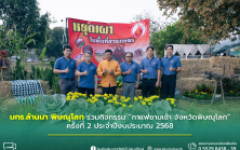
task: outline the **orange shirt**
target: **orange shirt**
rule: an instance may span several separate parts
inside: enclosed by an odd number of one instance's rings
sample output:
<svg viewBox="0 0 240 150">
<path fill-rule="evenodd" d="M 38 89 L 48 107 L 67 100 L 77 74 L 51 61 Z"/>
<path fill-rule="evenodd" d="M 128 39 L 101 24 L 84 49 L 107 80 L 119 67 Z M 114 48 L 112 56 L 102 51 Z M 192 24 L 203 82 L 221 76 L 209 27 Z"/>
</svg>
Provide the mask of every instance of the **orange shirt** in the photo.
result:
<svg viewBox="0 0 240 150">
<path fill-rule="evenodd" d="M 120 66 L 118 62 L 114 60 L 109 61 L 105 60 L 104 60 L 100 62 L 98 66 L 97 71 L 98 76 L 101 76 L 102 77 L 101 81 L 102 79 L 102 87 L 109 87 L 110 84 L 110 88 L 111 87 L 117 86 L 117 81 L 116 83 L 117 77 L 117 76 L 121 75 L 121 71 Z M 108 69 L 108 73 L 107 74 L 103 76 L 103 74 L 105 67 L 107 71 Z M 112 69 L 115 75 L 113 75 L 109 74 L 109 71 Z"/>
</svg>

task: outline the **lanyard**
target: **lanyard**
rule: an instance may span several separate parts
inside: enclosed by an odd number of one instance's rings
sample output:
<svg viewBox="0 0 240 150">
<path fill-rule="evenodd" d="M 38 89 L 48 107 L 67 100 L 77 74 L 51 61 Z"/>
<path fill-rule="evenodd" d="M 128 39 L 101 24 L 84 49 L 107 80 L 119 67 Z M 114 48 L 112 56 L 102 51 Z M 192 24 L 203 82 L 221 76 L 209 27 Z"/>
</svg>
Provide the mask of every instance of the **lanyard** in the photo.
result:
<svg viewBox="0 0 240 150">
<path fill-rule="evenodd" d="M 151 63 L 153 58 L 152 59 L 148 61 L 148 64 L 146 68 L 150 67 Z"/>
</svg>

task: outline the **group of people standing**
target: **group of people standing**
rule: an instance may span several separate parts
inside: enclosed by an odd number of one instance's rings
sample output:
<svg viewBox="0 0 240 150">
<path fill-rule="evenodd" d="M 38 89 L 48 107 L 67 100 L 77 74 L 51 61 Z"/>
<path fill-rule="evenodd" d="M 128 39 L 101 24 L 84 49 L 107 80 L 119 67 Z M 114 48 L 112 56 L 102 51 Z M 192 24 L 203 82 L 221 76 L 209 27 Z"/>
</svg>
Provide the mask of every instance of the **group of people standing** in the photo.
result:
<svg viewBox="0 0 240 150">
<path fill-rule="evenodd" d="M 66 94 L 71 91 L 71 92 L 75 92 L 76 88 L 76 82 L 75 77 L 80 77 L 80 79 L 77 90 L 78 92 L 83 93 L 87 92 L 87 95 L 94 95 L 97 88 L 98 76 L 101 76 L 102 86 L 102 94 L 110 94 L 115 95 L 117 86 L 117 76 L 122 76 L 122 95 L 126 97 L 130 97 L 133 99 L 135 95 L 135 89 L 139 87 L 140 77 L 140 73 L 142 73 L 142 93 L 143 97 L 148 97 L 154 95 L 157 87 L 162 87 L 162 93 L 165 98 L 174 98 L 175 89 L 176 85 L 176 78 L 177 72 L 181 72 L 181 62 L 179 57 L 173 55 L 173 45 L 166 45 L 165 50 L 167 55 L 160 60 L 154 56 L 154 46 L 148 46 L 146 50 L 147 57 L 142 60 L 140 65 L 133 61 L 133 54 L 130 52 L 125 53 L 125 59 L 126 61 L 120 64 L 116 61 L 112 59 L 112 51 L 109 49 L 105 50 L 105 59 L 99 63 L 98 67 L 91 62 L 92 57 L 92 53 L 89 51 L 85 52 L 84 55 L 85 61 L 80 63 L 76 66 L 75 60 L 70 57 L 72 50 L 70 46 L 65 47 L 63 51 L 64 56 L 57 59 L 55 63 L 53 72 L 60 75 L 59 85 L 61 89 L 62 94 Z"/>
</svg>

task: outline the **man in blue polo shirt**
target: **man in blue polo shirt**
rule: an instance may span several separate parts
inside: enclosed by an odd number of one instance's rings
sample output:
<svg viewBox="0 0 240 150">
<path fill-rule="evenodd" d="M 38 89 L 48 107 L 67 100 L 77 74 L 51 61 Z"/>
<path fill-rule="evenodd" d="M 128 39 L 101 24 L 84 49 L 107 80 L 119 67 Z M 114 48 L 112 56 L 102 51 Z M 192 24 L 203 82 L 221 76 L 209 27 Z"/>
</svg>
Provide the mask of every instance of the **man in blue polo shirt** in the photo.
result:
<svg viewBox="0 0 240 150">
<path fill-rule="evenodd" d="M 154 47 L 152 46 L 148 46 L 146 51 L 147 55 L 147 57 L 143 59 L 142 58 L 140 69 L 143 74 L 142 87 L 142 93 L 143 97 L 147 97 L 150 96 L 155 95 L 156 92 L 155 91 L 156 87 L 158 87 L 160 83 L 160 68 L 161 70 L 160 64 L 160 60 L 157 58 L 153 56 L 154 52 Z"/>
<path fill-rule="evenodd" d="M 120 66 L 123 78 L 122 79 L 123 83 L 122 84 L 122 95 L 126 97 L 131 97 L 131 102 L 132 104 L 135 94 L 135 88 L 139 88 L 138 87 L 140 76 L 140 70 L 139 66 L 136 62 L 132 61 L 133 57 L 133 54 L 129 52 L 128 51 L 125 55 L 125 59 L 126 61 L 120 64 Z M 136 82 L 137 80 L 137 84 Z"/>
<path fill-rule="evenodd" d="M 92 57 L 92 53 L 89 51 L 87 52 L 85 52 L 84 55 L 85 61 L 81 63 L 79 63 L 78 67 L 75 74 L 76 76 L 80 76 L 80 81 L 78 87 L 78 92 L 85 94 L 86 90 L 87 92 L 88 98 L 90 94 L 94 95 L 95 91 L 97 88 L 97 80 L 98 80 L 96 72 L 97 68 L 96 65 L 91 62 Z"/>
<path fill-rule="evenodd" d="M 163 71 L 162 82 L 162 93 L 164 97 L 165 98 L 169 98 L 170 95 L 170 98 L 174 98 L 176 83 L 176 78 L 177 72 L 180 72 L 181 70 L 181 63 L 180 58 L 172 54 L 173 52 L 173 45 L 167 45 L 165 48 L 167 56 L 163 58 L 162 57 L 161 63 L 161 67 Z"/>
<path fill-rule="evenodd" d="M 71 92 L 75 92 L 76 84 L 76 82 L 74 78 L 75 77 L 74 73 L 76 68 L 76 63 L 74 59 L 70 58 L 71 52 L 72 54 L 72 49 L 70 46 L 66 46 L 64 49 L 63 54 L 64 52 L 64 56 L 57 59 L 55 63 L 53 72 L 56 74 L 59 74 L 60 78 L 59 83 L 58 81 L 62 94 L 66 95 L 67 93 L 71 91 Z"/>
</svg>

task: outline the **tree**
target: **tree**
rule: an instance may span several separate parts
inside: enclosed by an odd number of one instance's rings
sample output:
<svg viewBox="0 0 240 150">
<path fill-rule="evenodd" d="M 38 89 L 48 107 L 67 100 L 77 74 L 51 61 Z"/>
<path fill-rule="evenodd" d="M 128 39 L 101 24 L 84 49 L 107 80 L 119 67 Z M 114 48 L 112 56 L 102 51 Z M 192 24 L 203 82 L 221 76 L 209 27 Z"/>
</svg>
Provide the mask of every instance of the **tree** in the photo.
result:
<svg viewBox="0 0 240 150">
<path fill-rule="evenodd" d="M 30 35 L 34 33 L 38 33 L 40 34 L 36 34 L 33 38 L 35 39 L 37 48 L 41 48 L 44 46 L 45 38 L 44 34 L 45 34 L 51 21 L 49 18 L 50 14 L 49 13 L 43 14 L 45 15 L 40 16 L 40 10 L 38 6 L 37 0 L 1 0 L 0 5 L 0 19 L 3 20 L 3 25 L 5 26 L 6 30 L 11 29 L 13 29 L 14 24 L 15 25 L 18 32 L 19 32 L 20 36 L 24 37 L 26 35 Z M 33 45 L 29 45 L 28 47 L 33 47 Z"/>
<path fill-rule="evenodd" d="M 150 43 L 152 45 L 154 45 L 154 47 L 156 50 L 157 54 L 159 54 L 162 56 L 164 56 L 164 49 L 167 43 L 168 44 L 201 44 L 209 42 L 207 41 L 209 40 L 200 38 L 199 33 L 200 35 L 199 31 L 193 29 L 189 30 L 187 36 L 184 36 L 185 28 L 185 26 L 179 22 L 176 22 L 171 25 L 167 25 L 164 29 L 157 32 L 153 33 Z"/>
<path fill-rule="evenodd" d="M 164 11 L 164 15 L 171 16 L 177 12 L 180 17 L 181 22 L 186 26 L 184 34 L 188 34 L 187 30 L 191 29 L 196 29 L 200 32 L 200 36 L 213 40 L 214 44 L 217 40 L 222 39 L 228 38 L 235 39 L 236 36 L 240 34 L 240 0 L 187 0 L 189 1 L 183 0 L 157 0 L 159 7 L 159 9 Z"/>
<path fill-rule="evenodd" d="M 7 40 L 6 35 L 6 31 L 4 30 L 4 26 L 0 26 L 0 50 L 5 49 L 5 46 L 7 42 L 10 42 L 8 41 Z"/>
<path fill-rule="evenodd" d="M 56 27 L 51 30 L 50 30 L 48 34 L 50 34 L 52 42 L 51 42 L 47 45 L 47 49 L 46 53 L 45 53 L 47 57 L 53 57 L 57 58 L 58 57 L 63 56 L 63 44 L 62 46 L 63 35 L 64 31 L 62 27 Z"/>
</svg>

